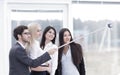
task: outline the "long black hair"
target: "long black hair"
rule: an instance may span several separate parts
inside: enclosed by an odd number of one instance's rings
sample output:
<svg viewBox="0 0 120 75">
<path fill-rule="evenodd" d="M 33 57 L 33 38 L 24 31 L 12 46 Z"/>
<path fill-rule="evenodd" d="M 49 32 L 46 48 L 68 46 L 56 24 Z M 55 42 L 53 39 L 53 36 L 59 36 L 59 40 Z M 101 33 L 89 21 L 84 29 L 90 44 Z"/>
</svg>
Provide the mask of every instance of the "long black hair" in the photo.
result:
<svg viewBox="0 0 120 75">
<path fill-rule="evenodd" d="M 74 42 L 73 42 L 71 43 L 70 44 L 71 51 L 72 59 L 73 63 L 76 65 L 77 65 L 81 62 L 83 54 L 82 55 L 82 50 L 81 45 Z M 65 44 L 64 42 L 64 38 L 63 40 L 64 37 L 64 34 L 67 30 L 69 32 L 71 37 L 70 41 L 72 41 L 73 40 L 70 30 L 66 28 L 64 28 L 60 30 L 59 35 L 59 44 L 60 46 L 64 44 Z M 59 51 L 58 62 L 61 63 L 62 54 L 63 54 L 64 47 L 60 48 Z"/>
<path fill-rule="evenodd" d="M 54 28 L 51 26 L 47 26 L 43 32 L 43 33 L 40 45 L 40 46 L 43 50 L 45 46 L 45 40 L 46 40 L 45 36 L 47 32 L 51 29 L 53 29 L 55 33 L 55 36 L 53 40 L 50 41 L 54 44 L 55 44 L 56 35 L 56 31 L 55 28 Z"/>
</svg>

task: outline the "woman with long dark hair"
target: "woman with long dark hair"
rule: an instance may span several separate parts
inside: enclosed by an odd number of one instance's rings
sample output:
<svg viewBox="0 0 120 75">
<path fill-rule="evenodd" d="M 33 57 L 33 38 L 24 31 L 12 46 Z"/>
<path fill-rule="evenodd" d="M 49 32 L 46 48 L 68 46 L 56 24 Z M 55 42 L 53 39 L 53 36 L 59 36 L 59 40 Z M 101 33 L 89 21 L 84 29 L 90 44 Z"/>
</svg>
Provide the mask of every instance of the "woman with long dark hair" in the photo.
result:
<svg viewBox="0 0 120 75">
<path fill-rule="evenodd" d="M 59 51 L 58 54 L 58 67 L 56 71 L 56 75 L 85 75 L 85 69 L 83 57 L 82 49 L 81 45 L 74 42 L 71 43 L 67 45 L 66 45 L 58 50 Z M 64 28 L 60 30 L 59 35 L 59 44 L 60 46 L 68 43 L 71 41 L 73 41 L 73 39 L 70 31 L 68 30 L 70 29 Z"/>
<path fill-rule="evenodd" d="M 56 35 L 56 31 L 52 26 L 48 26 L 48 28 L 47 26 L 43 32 L 43 33 L 41 41 L 40 46 L 44 51 L 48 51 L 50 49 L 54 48 L 58 48 L 55 44 Z M 44 63 L 50 67 L 49 74 L 51 75 L 55 75 L 55 72 L 57 68 L 58 62 L 58 51 L 57 51 L 52 55 L 51 56 L 51 60 L 46 63 Z"/>
</svg>

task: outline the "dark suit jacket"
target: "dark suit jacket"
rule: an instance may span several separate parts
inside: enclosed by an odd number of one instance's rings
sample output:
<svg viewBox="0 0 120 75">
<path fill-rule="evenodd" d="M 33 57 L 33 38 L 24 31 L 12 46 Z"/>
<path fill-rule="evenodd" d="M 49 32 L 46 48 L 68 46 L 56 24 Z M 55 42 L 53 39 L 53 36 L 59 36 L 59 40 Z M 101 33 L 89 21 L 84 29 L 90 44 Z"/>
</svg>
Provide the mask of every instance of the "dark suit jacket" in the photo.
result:
<svg viewBox="0 0 120 75">
<path fill-rule="evenodd" d="M 9 75 L 29 75 L 30 74 L 29 70 L 29 66 L 32 67 L 36 67 L 49 60 L 50 59 L 51 59 L 48 53 L 47 52 L 41 56 L 34 60 L 33 60 L 30 58 L 28 56 L 25 49 L 18 43 L 16 43 L 11 49 L 9 55 L 9 66 L 10 64 L 9 71 Z"/>
</svg>

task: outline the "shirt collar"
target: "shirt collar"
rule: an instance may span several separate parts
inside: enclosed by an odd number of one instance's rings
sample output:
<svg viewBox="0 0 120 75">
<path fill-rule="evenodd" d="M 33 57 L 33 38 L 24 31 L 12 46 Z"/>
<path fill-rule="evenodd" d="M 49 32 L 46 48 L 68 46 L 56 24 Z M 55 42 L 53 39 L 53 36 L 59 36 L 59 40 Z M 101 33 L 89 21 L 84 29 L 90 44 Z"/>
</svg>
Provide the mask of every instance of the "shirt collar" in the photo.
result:
<svg viewBox="0 0 120 75">
<path fill-rule="evenodd" d="M 25 47 L 21 42 L 17 41 L 21 46 L 25 49 Z"/>
</svg>

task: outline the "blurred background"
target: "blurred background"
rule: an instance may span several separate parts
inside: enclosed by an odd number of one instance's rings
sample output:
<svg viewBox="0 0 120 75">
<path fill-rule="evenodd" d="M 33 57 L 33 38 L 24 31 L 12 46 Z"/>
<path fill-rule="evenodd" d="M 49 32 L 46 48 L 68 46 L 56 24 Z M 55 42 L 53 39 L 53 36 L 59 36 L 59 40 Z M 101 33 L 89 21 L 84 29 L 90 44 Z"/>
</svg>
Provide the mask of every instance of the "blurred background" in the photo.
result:
<svg viewBox="0 0 120 75">
<path fill-rule="evenodd" d="M 120 75 L 120 29 L 120 9 L 120 0 L 36 0 L 32 1 L 26 0 L 19 0 L 21 1 L 15 0 L 0 0 L 0 35 L 0 51 L 1 49 L 0 55 L 0 59 L 2 60 L 0 63 L 0 71 L 1 75 L 8 75 L 9 71 L 9 61 L 8 59 L 9 51 L 11 47 L 15 42 L 15 40 L 12 35 L 12 32 L 15 27 L 19 25 L 27 25 L 32 22 L 36 22 L 40 24 L 42 27 L 42 31 L 47 26 L 54 26 L 57 31 L 57 36 L 60 29 L 66 27 L 64 28 L 69 28 L 74 38 L 78 40 L 74 41 L 82 45 L 83 49 L 86 71 L 86 75 Z M 56 44 L 58 43 L 58 39 L 57 37 Z"/>
</svg>

